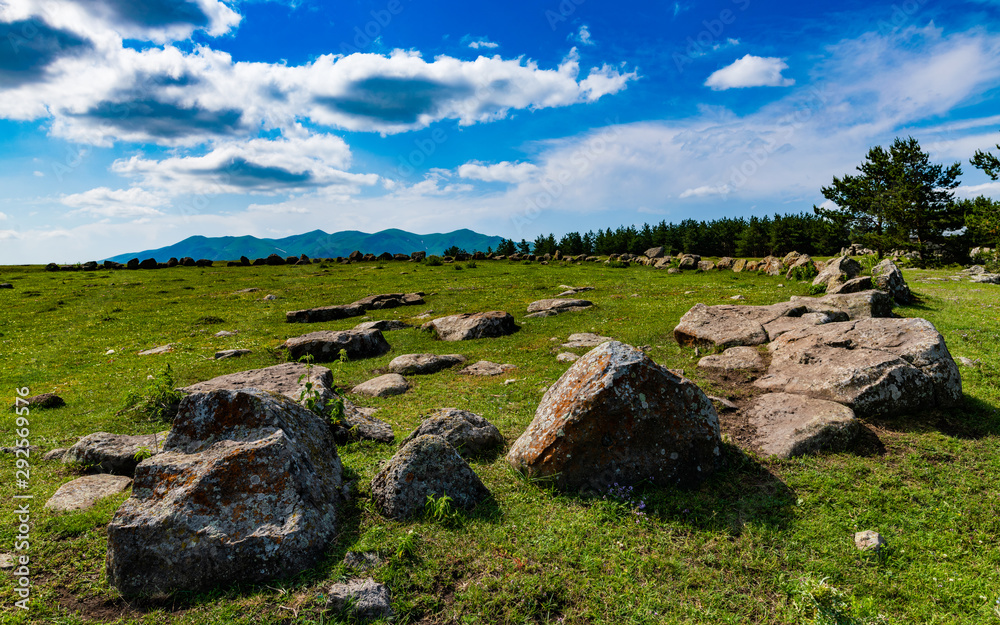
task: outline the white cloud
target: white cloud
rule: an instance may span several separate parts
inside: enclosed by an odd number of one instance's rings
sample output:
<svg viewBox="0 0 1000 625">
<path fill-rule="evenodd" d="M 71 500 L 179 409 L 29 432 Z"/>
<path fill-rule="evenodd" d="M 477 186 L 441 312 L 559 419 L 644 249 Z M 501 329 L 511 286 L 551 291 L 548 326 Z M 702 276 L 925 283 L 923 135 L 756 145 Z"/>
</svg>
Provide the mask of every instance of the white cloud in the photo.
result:
<svg viewBox="0 0 1000 625">
<path fill-rule="evenodd" d="M 568 39 L 581 45 L 589 46 L 596 45 L 589 30 L 589 26 L 583 24 L 576 33 L 571 33 Z"/>
<path fill-rule="evenodd" d="M 486 40 L 475 40 L 469 42 L 468 46 L 473 49 L 494 49 L 499 47 L 498 43 Z"/>
<path fill-rule="evenodd" d="M 82 214 L 104 218 L 133 218 L 163 214 L 158 208 L 170 203 L 167 199 L 137 187 L 115 190 L 105 187 L 99 187 L 80 193 L 65 196 L 60 199 L 63 205 L 76 209 L 69 214 Z"/>
<path fill-rule="evenodd" d="M 0 221 L 3 221 L 8 219 L 8 217 L 5 213 L 1 212 L 0 213 Z"/>
<path fill-rule="evenodd" d="M 685 199 L 691 197 L 702 197 L 724 195 L 729 192 L 729 187 L 725 185 L 716 186 L 704 185 L 699 187 L 686 189 L 679 196 L 680 199 Z"/>
<path fill-rule="evenodd" d="M 463 178 L 489 182 L 503 182 L 516 184 L 528 181 L 537 173 L 538 167 L 532 164 L 517 162 L 513 163 L 506 161 L 490 165 L 475 161 L 461 165 L 458 169 L 458 175 Z"/>
<path fill-rule="evenodd" d="M 791 86 L 796 82 L 792 79 L 784 78 L 780 73 L 789 67 L 783 59 L 772 57 L 758 57 L 748 54 L 729 65 L 714 72 L 706 80 L 705 85 L 715 90 L 764 86 Z"/>
<path fill-rule="evenodd" d="M 961 186 L 956 189 L 956 196 L 960 198 L 973 198 L 982 195 L 989 197 L 1000 199 L 1000 181 L 992 181 L 983 184 L 966 186 Z"/>
</svg>

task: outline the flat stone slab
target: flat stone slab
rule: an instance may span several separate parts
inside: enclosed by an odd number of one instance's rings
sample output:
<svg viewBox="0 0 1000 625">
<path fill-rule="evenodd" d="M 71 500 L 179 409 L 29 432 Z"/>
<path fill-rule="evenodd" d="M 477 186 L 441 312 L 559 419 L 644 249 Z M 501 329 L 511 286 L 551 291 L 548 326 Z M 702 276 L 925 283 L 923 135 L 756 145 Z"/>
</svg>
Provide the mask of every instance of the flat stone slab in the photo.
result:
<svg viewBox="0 0 1000 625">
<path fill-rule="evenodd" d="M 351 304 L 347 305 L 340 305 L 320 307 L 286 312 L 286 322 L 293 323 L 315 323 L 349 318 L 363 315 L 365 311 L 363 307 L 356 305 Z"/>
<path fill-rule="evenodd" d="M 821 450 L 840 451 L 849 446 L 857 435 L 858 428 L 854 413 L 850 408 L 835 402 L 811 398 L 807 396 L 783 393 L 771 393 L 758 398 L 747 411 L 748 422 L 758 431 L 755 441 L 764 454 L 787 458 L 814 453 Z"/>
<path fill-rule="evenodd" d="M 684 314 L 673 332 L 675 339 L 680 346 L 711 346 L 724 347 L 761 345 L 768 342 L 768 334 L 763 326 L 782 317 L 796 317 L 809 312 L 804 305 L 791 302 L 784 302 L 768 306 L 728 305 L 707 306 L 701 303 L 697 304 Z"/>
<path fill-rule="evenodd" d="M 386 353 L 392 349 L 379 330 L 369 329 L 368 330 L 324 331 L 313 332 L 286 340 L 283 346 L 287 349 L 292 360 L 297 361 L 310 354 L 316 362 L 326 362 L 338 360 L 340 350 L 345 350 L 349 359 L 354 360 L 376 357 Z"/>
<path fill-rule="evenodd" d="M 214 359 L 222 359 L 242 357 L 243 356 L 252 353 L 251 350 L 245 349 L 232 349 L 228 350 L 221 350 L 215 353 Z"/>
<path fill-rule="evenodd" d="M 564 363 L 570 363 L 574 362 L 579 359 L 579 355 L 569 352 L 561 352 L 556 357 L 556 361 Z"/>
<path fill-rule="evenodd" d="M 93 433 L 82 438 L 62 455 L 63 463 L 77 463 L 101 472 L 127 476 L 133 475 L 136 467 L 140 461 L 136 456 L 146 454 L 151 455 L 159 452 L 163 447 L 169 431 L 165 431 L 156 434 L 142 435 L 121 435 L 102 432 Z"/>
<path fill-rule="evenodd" d="M 459 354 L 441 355 L 424 353 L 426 354 L 407 354 L 396 357 L 388 364 L 388 370 L 392 373 L 404 375 L 431 374 L 467 361 L 466 357 Z"/>
<path fill-rule="evenodd" d="M 167 344 L 142 351 L 138 352 L 138 355 L 146 356 L 147 355 L 156 355 L 160 354 L 169 353 L 173 351 L 174 344 Z"/>
<path fill-rule="evenodd" d="M 124 476 L 104 474 L 82 476 L 62 485 L 45 504 L 45 508 L 59 512 L 89 509 L 100 499 L 124 492 L 132 483 L 132 478 Z"/>
<path fill-rule="evenodd" d="M 779 336 L 787 332 L 809 326 L 818 325 L 841 321 L 846 321 L 850 318 L 847 313 L 839 310 L 834 310 L 825 312 L 809 312 L 797 317 L 781 317 L 763 325 L 764 329 L 767 334 L 770 341 L 774 341 Z"/>
<path fill-rule="evenodd" d="M 509 313 L 502 311 L 490 311 L 481 313 L 468 313 L 448 316 L 432 320 L 423 325 L 422 329 L 433 331 L 441 341 L 456 341 L 486 338 L 495 338 L 512 334 L 519 330 L 513 318 Z"/>
<path fill-rule="evenodd" d="M 307 382 L 312 382 L 314 388 L 320 395 L 321 404 L 335 396 L 332 390 L 333 379 L 330 369 L 316 365 L 310 367 L 302 363 L 284 363 L 275 366 L 238 372 L 220 376 L 179 389 L 186 393 L 199 393 L 217 390 L 239 390 L 255 388 L 261 390 L 279 393 L 299 402 Z"/>
<path fill-rule="evenodd" d="M 538 300 L 528 305 L 527 310 L 528 313 L 536 313 L 546 311 L 552 311 L 558 313 L 570 311 L 583 310 L 594 305 L 592 302 L 587 300 L 566 298 L 552 298 L 550 299 Z"/>
<path fill-rule="evenodd" d="M 364 330 L 375 329 L 383 332 L 411 328 L 414 326 L 398 320 L 380 320 L 378 321 L 373 321 L 363 322 L 355 326 L 354 330 Z"/>
<path fill-rule="evenodd" d="M 561 344 L 564 349 L 574 349 L 585 348 L 589 349 L 613 340 L 612 338 L 591 333 L 574 333 L 569 336 L 566 343 Z"/>
<path fill-rule="evenodd" d="M 716 354 L 703 357 L 698 363 L 697 367 L 719 369 L 727 371 L 744 370 L 761 370 L 765 369 L 765 363 L 759 352 L 754 347 L 738 346 L 727 349 L 721 354 Z"/>
<path fill-rule="evenodd" d="M 355 394 L 365 395 L 375 397 L 385 397 L 403 394 L 410 388 L 410 384 L 402 375 L 395 373 L 390 373 L 372 379 L 362 383 L 354 387 L 351 392 Z"/>
<path fill-rule="evenodd" d="M 517 368 L 514 364 L 499 364 L 484 360 L 477 362 L 462 369 L 458 373 L 463 375 L 480 376 L 496 376 L 505 374 Z"/>
<path fill-rule="evenodd" d="M 894 301 L 890 295 L 881 291 L 872 289 L 853 293 L 828 294 L 818 298 L 805 296 L 792 296 L 791 302 L 805 306 L 809 312 L 824 312 L 831 313 L 839 311 L 847 314 L 852 319 L 891 317 Z"/>
</svg>

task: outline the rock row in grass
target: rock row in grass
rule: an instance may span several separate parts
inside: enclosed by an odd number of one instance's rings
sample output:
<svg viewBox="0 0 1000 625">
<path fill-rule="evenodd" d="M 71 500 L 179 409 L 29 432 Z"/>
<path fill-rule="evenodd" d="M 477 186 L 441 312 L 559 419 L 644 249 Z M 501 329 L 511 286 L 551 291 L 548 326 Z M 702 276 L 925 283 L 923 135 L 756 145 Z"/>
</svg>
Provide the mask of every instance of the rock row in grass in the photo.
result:
<svg viewBox="0 0 1000 625">
<path fill-rule="evenodd" d="M 424 324 L 421 329 L 432 331 L 440 340 L 449 341 L 456 341 L 485 338 L 494 338 L 512 334 L 520 329 L 516 324 L 513 317 L 509 313 L 502 311 L 489 311 L 491 312 L 458 314 L 435 319 Z"/>
<path fill-rule="evenodd" d="M 217 391 L 185 396 L 163 452 L 143 462 L 137 469 L 131 497 L 120 507 L 108 526 L 107 579 L 122 595 L 166 598 L 180 591 L 198 592 L 235 583 L 252 583 L 291 576 L 316 564 L 337 531 L 343 471 L 328 422 L 285 397 L 260 391 Z"/>
<path fill-rule="evenodd" d="M 345 351 L 349 359 L 356 360 L 380 356 L 391 350 L 381 331 L 374 329 L 367 330 L 319 331 L 287 339 L 282 346 L 288 350 L 291 359 L 297 361 L 306 356 L 311 356 L 315 362 L 330 362 L 338 359 L 341 350 Z"/>
<path fill-rule="evenodd" d="M 518 470 L 532 477 L 552 479 L 557 487 L 565 490 L 606 491 L 613 483 L 630 484 L 648 481 L 661 485 L 696 484 L 714 471 L 720 458 L 720 433 L 718 416 L 712 403 L 694 383 L 678 376 L 653 362 L 640 350 L 616 341 L 600 345 L 579 359 L 545 394 L 530 425 L 511 447 L 506 459 Z"/>
<path fill-rule="evenodd" d="M 528 317 L 542 317 L 551 316 L 566 312 L 583 311 L 593 306 L 592 302 L 588 300 L 565 298 L 552 298 L 533 302 L 527 306 Z"/>
<path fill-rule="evenodd" d="M 423 292 L 415 293 L 399 293 L 371 295 L 350 304 L 321 307 L 287 312 L 286 321 L 292 323 L 311 323 L 335 320 L 359 316 L 370 310 L 378 310 L 406 306 L 424 304 Z"/>
</svg>

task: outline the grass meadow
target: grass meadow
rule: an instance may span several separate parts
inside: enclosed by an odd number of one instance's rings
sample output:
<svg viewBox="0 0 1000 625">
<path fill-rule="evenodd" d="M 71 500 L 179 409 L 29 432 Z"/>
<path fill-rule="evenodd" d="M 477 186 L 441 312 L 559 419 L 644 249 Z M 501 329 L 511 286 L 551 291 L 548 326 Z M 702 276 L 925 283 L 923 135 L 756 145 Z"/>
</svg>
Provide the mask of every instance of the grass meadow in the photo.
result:
<svg viewBox="0 0 1000 625">
<path fill-rule="evenodd" d="M 413 388 L 403 396 L 380 399 L 351 397 L 394 427 L 398 442 L 438 407 L 458 407 L 484 415 L 513 443 L 531 420 L 542 394 L 570 365 L 555 361 L 561 343 L 574 332 L 597 332 L 640 347 L 665 367 L 682 369 L 707 392 L 725 392 L 697 370 L 694 350 L 677 346 L 671 330 L 691 305 L 728 303 L 740 293 L 748 304 L 769 304 L 810 292 L 808 283 L 729 271 L 671 275 L 650 267 L 492 262 L 435 266 L 403 262 L 334 265 L 186 268 L 146 271 L 44 272 L 41 267 L 0 267 L 0 280 L 16 287 L 0 291 L 0 398 L 12 406 L 17 388 L 59 393 L 67 406 L 30 412 L 30 441 L 41 450 L 31 456 L 30 610 L 15 609 L 14 576 L 0 572 L 0 621 L 7 623 L 334 623 L 340 617 L 322 612 L 327 586 L 348 575 L 340 561 L 348 551 L 378 550 L 386 561 L 370 575 L 390 586 L 397 623 L 601 623 L 614 624 L 693 623 L 951 623 L 1000 624 L 1000 287 L 948 279 L 959 269 L 904 270 L 919 303 L 896 309 L 899 316 L 928 318 L 943 333 L 951 353 L 980 361 L 976 367 L 961 367 L 966 404 L 960 408 L 865 423 L 869 443 L 855 451 L 786 460 L 765 459 L 726 444 L 724 468 L 695 490 L 638 488 L 630 499 L 581 497 L 527 481 L 508 468 L 502 454 L 470 461 L 494 498 L 446 523 L 430 515 L 408 522 L 387 521 L 375 512 L 368 483 L 395 446 L 361 442 L 339 448 L 348 478 L 357 481 L 353 499 L 342 511 L 339 532 L 319 567 L 260 586 L 235 585 L 201 594 L 179 594 L 168 604 L 128 604 L 108 585 L 104 572 L 107 524 L 126 495 L 108 499 L 87 512 L 52 514 L 41 505 L 62 484 L 78 476 L 71 467 L 41 460 L 41 453 L 97 431 L 130 434 L 159 432 L 168 425 L 123 409 L 128 393 L 139 391 L 169 366 L 177 386 L 284 361 L 277 347 L 285 338 L 320 329 L 349 329 L 363 318 L 307 325 L 284 323 L 287 310 L 346 303 L 374 293 L 424 291 L 427 305 L 370 312 L 367 319 L 400 319 L 419 325 L 415 315 L 507 310 L 522 327 L 514 336 L 446 344 L 415 328 L 386 333 L 391 353 L 332 367 L 338 387 L 349 390 L 402 353 L 454 353 L 518 366 L 514 372 L 495 378 L 468 378 L 453 370 L 410 378 Z M 528 303 L 561 293 L 560 285 L 591 286 L 592 309 L 547 318 L 523 320 Z M 14 455 L 0 455 L 0 552 L 12 552 L 19 525 L 14 513 Z M 854 531 L 878 530 L 889 544 L 880 554 L 860 553 L 853 545 Z M 0 411 L 0 445 L 15 445 L 15 412 Z M 215 361 L 215 350 L 250 348 L 248 357 Z M 167 343 L 176 345 L 172 353 L 140 357 L 136 352 Z M 214 338 L 218 330 L 236 331 L 235 337 Z"/>
</svg>

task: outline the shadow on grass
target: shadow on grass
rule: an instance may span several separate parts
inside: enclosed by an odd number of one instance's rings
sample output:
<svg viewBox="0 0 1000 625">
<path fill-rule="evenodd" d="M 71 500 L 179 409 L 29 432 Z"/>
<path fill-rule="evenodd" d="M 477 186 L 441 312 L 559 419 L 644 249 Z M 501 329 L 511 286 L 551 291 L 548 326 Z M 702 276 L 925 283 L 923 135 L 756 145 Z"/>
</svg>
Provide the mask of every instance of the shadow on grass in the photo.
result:
<svg viewBox="0 0 1000 625">
<path fill-rule="evenodd" d="M 951 409 L 932 410 L 917 414 L 910 414 L 868 419 L 872 424 L 890 431 L 905 433 L 917 433 L 936 432 L 960 439 L 978 439 L 988 436 L 1000 434 L 1000 408 L 969 395 L 964 395 L 962 405 Z"/>
</svg>

